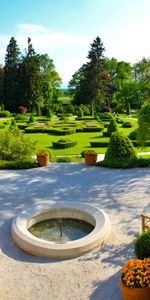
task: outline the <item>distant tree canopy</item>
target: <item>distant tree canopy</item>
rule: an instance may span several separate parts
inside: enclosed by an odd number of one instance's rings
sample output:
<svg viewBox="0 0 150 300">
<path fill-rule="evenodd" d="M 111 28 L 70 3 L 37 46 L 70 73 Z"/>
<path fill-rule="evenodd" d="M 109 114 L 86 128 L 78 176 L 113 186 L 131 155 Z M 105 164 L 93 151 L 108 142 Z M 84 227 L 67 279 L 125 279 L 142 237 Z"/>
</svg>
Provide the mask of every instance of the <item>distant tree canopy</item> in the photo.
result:
<svg viewBox="0 0 150 300">
<path fill-rule="evenodd" d="M 14 37 L 12 37 L 6 49 L 5 62 L 4 68 L 0 67 L 0 103 L 4 105 L 5 109 L 12 111 L 16 111 L 20 105 L 27 106 L 29 111 L 35 111 L 40 114 L 41 110 L 44 106 L 48 112 L 49 107 L 50 108 L 53 97 L 59 87 L 61 83 L 61 79 L 54 66 L 53 60 L 49 58 L 47 54 L 40 55 L 36 53 L 32 45 L 30 37 L 28 40 L 28 45 L 26 50 L 24 54 L 21 54 L 20 50 Z"/>
<path fill-rule="evenodd" d="M 150 97 L 150 59 L 143 58 L 140 62 L 138 62 L 132 66 L 130 63 L 122 61 L 118 61 L 114 58 L 109 59 L 103 55 L 105 50 L 100 38 L 98 36 L 93 42 L 87 57 L 88 62 L 82 66 L 79 70 L 74 73 L 69 83 L 69 87 L 70 93 L 73 98 L 73 102 L 78 105 L 83 104 L 91 104 L 95 106 L 96 110 L 101 108 L 105 105 L 110 106 L 117 111 L 126 110 L 127 114 L 131 113 L 130 112 L 130 106 L 135 109 L 139 109 L 145 101 L 149 101 Z"/>
</svg>

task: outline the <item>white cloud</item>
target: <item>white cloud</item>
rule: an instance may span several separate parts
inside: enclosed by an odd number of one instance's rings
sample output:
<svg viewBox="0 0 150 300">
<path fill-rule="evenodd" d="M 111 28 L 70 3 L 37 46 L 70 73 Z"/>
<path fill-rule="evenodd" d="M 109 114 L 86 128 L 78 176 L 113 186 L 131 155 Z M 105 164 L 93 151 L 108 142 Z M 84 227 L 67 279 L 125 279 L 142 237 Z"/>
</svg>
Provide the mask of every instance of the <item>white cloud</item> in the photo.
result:
<svg viewBox="0 0 150 300">
<path fill-rule="evenodd" d="M 92 37 L 87 35 L 80 35 L 70 34 L 62 32 L 55 32 L 40 25 L 36 24 L 19 24 L 15 33 L 14 32 L 14 36 L 21 51 L 23 51 L 27 46 L 27 38 L 30 37 L 32 42 L 33 46 L 37 53 L 48 53 L 49 57 L 53 59 L 57 70 L 62 78 L 64 83 L 68 82 L 74 72 L 80 68 L 84 62 L 86 58 L 87 50 L 92 39 Z M 4 56 L 6 52 L 6 48 L 10 40 L 11 36 L 7 35 L 0 35 L 0 62 L 4 61 Z"/>
</svg>

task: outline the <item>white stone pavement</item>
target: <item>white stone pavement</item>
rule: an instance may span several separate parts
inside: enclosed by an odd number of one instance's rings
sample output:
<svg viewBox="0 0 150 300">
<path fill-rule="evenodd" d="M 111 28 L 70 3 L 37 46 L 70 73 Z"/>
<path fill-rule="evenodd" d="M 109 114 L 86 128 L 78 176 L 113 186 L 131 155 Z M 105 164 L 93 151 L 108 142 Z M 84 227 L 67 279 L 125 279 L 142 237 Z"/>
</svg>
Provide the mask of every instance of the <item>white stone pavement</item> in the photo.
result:
<svg viewBox="0 0 150 300">
<path fill-rule="evenodd" d="M 64 163 L 60 164 L 50 164 L 46 167 L 27 170 L 5 171 L 0 171 L 0 278 L 0 300 L 88 300 L 122 300 L 119 285 L 121 267 L 126 260 L 134 257 L 134 252 L 133 241 L 141 226 L 141 222 L 140 217 L 141 213 L 150 214 L 150 168 L 118 169 L 112 169 L 96 167 L 89 167 L 82 163 Z M 80 257 L 67 260 L 54 260 L 38 258 L 28 254 L 17 247 L 13 242 L 10 235 L 10 229 L 12 218 L 25 209 L 31 206 L 36 207 L 42 202 L 44 204 L 65 201 L 72 201 L 89 203 L 103 209 L 109 214 L 112 225 L 112 233 L 108 241 L 103 245 L 101 249 L 97 249 Z"/>
</svg>

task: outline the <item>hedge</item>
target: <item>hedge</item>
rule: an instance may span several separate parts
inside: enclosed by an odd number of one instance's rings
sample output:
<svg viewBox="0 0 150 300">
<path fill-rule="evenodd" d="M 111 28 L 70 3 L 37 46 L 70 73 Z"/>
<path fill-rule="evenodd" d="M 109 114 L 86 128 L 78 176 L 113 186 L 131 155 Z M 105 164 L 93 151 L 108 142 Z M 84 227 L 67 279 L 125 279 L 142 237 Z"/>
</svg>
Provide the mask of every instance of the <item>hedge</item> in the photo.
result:
<svg viewBox="0 0 150 300">
<path fill-rule="evenodd" d="M 28 127 L 26 128 L 25 129 L 25 133 L 53 133 L 53 129 L 52 128 L 38 127 Z"/>
<path fill-rule="evenodd" d="M 10 116 L 10 112 L 8 111 L 0 111 L 0 118 L 5 117 L 9 117 Z"/>
<path fill-rule="evenodd" d="M 122 125 L 122 127 L 127 128 L 131 128 L 132 127 L 132 123 L 128 122 L 124 122 Z"/>
<path fill-rule="evenodd" d="M 83 131 L 86 132 L 99 132 L 103 130 L 103 128 L 102 127 L 94 126 L 90 126 L 92 127 L 88 126 L 84 128 Z"/>
<path fill-rule="evenodd" d="M 90 145 L 93 147 L 107 147 L 109 143 L 109 140 L 108 142 L 106 141 L 99 141 L 101 142 L 93 141 L 95 142 L 90 142 Z"/>
<path fill-rule="evenodd" d="M 59 149 L 63 149 L 73 147 L 77 145 L 77 142 L 75 141 L 65 140 L 61 139 L 63 140 L 60 140 L 56 142 L 52 142 L 53 147 Z"/>
<path fill-rule="evenodd" d="M 68 135 L 76 133 L 76 129 L 65 127 L 67 128 L 53 129 L 53 134 L 56 135 Z"/>
</svg>

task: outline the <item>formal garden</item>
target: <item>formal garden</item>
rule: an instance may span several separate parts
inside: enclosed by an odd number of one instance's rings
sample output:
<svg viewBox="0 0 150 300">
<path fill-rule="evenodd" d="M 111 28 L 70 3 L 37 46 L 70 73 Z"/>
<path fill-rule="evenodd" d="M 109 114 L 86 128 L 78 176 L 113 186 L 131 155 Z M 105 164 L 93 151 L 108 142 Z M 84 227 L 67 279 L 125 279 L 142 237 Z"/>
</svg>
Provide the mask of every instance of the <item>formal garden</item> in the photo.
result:
<svg viewBox="0 0 150 300">
<path fill-rule="evenodd" d="M 114 287 L 113 299 L 117 300 L 121 292 L 125 300 L 135 299 L 140 300 L 149 300 L 150 276 L 149 272 L 150 264 L 150 234 L 149 227 L 143 232 L 137 236 L 139 223 L 141 225 L 140 214 L 148 214 L 149 204 L 150 132 L 150 93 L 149 80 L 150 60 L 145 58 L 133 65 L 105 57 L 103 44 L 98 36 L 92 43 L 87 58 L 88 62 L 83 65 L 72 77 L 67 88 L 61 88 L 61 79 L 55 68 L 53 61 L 47 54 L 36 54 L 29 37 L 26 51 L 21 55 L 16 39 L 12 37 L 6 50 L 5 65 L 0 67 L 0 138 L 1 200 L 1 216 L 0 220 L 3 227 L 1 231 L 3 281 L 6 288 L 6 295 L 9 288 L 5 283 L 5 270 L 11 266 L 10 277 L 19 270 L 25 271 L 34 283 L 33 266 L 33 261 L 38 274 L 46 274 L 47 284 L 53 299 L 58 299 L 58 281 L 61 288 L 61 295 L 63 300 L 64 286 L 68 280 L 70 289 L 69 299 L 79 299 L 78 289 L 83 293 L 81 285 L 85 286 L 86 300 L 92 294 L 95 298 L 95 291 L 102 295 L 101 299 L 105 299 L 106 288 L 111 298 L 110 286 Z M 86 234 L 89 244 L 81 254 L 79 245 L 73 254 L 69 254 L 73 259 L 71 265 L 69 260 L 59 262 L 59 258 L 67 257 L 66 247 L 70 248 L 66 242 L 62 242 L 62 256 L 56 255 L 61 243 L 62 235 L 62 220 L 70 216 L 70 212 L 76 216 L 77 228 L 80 221 L 87 221 L 88 225 L 92 225 L 91 233 Z M 32 236 L 31 251 L 28 251 L 31 237 L 29 229 L 40 221 L 53 220 L 52 213 L 52 206 L 54 211 L 54 218 L 58 226 L 59 242 L 54 249 L 55 240 L 42 241 L 37 252 L 34 243 L 37 238 Z M 97 230 L 97 224 L 105 228 L 103 238 L 90 248 L 89 236 Z M 93 209 L 94 205 L 98 208 L 101 218 L 94 219 Z M 21 245 L 21 234 L 17 222 L 27 234 Z M 92 209 L 88 211 L 81 210 L 84 202 Z M 49 265 L 40 257 L 55 258 L 55 261 L 49 260 Z M 35 289 L 28 294 L 26 299 L 35 297 Z M 18 213 L 22 213 L 18 220 L 14 218 Z M 140 294 L 136 296 L 131 293 L 138 290 Z M 31 256 L 25 252 L 37 255 L 38 259 Z M 45 285 L 45 278 L 41 276 L 42 284 Z M 20 251 L 16 244 L 27 252 Z M 50 245 L 54 248 L 52 257 Z M 103 159 L 98 159 L 99 154 L 103 155 Z M 94 249 L 98 244 L 102 249 Z M 30 215 L 25 211 L 31 208 Z M 111 226 L 106 231 L 107 223 Z M 26 278 L 21 278 L 26 285 Z M 108 234 L 106 244 L 104 237 Z M 47 257 L 47 246 L 50 252 Z M 112 235 L 109 234 L 112 225 Z M 106 218 L 107 222 L 100 222 Z M 79 236 L 77 243 L 81 241 Z M 85 253 L 92 249 L 91 253 Z M 83 256 L 78 258 L 83 252 Z"/>
</svg>

